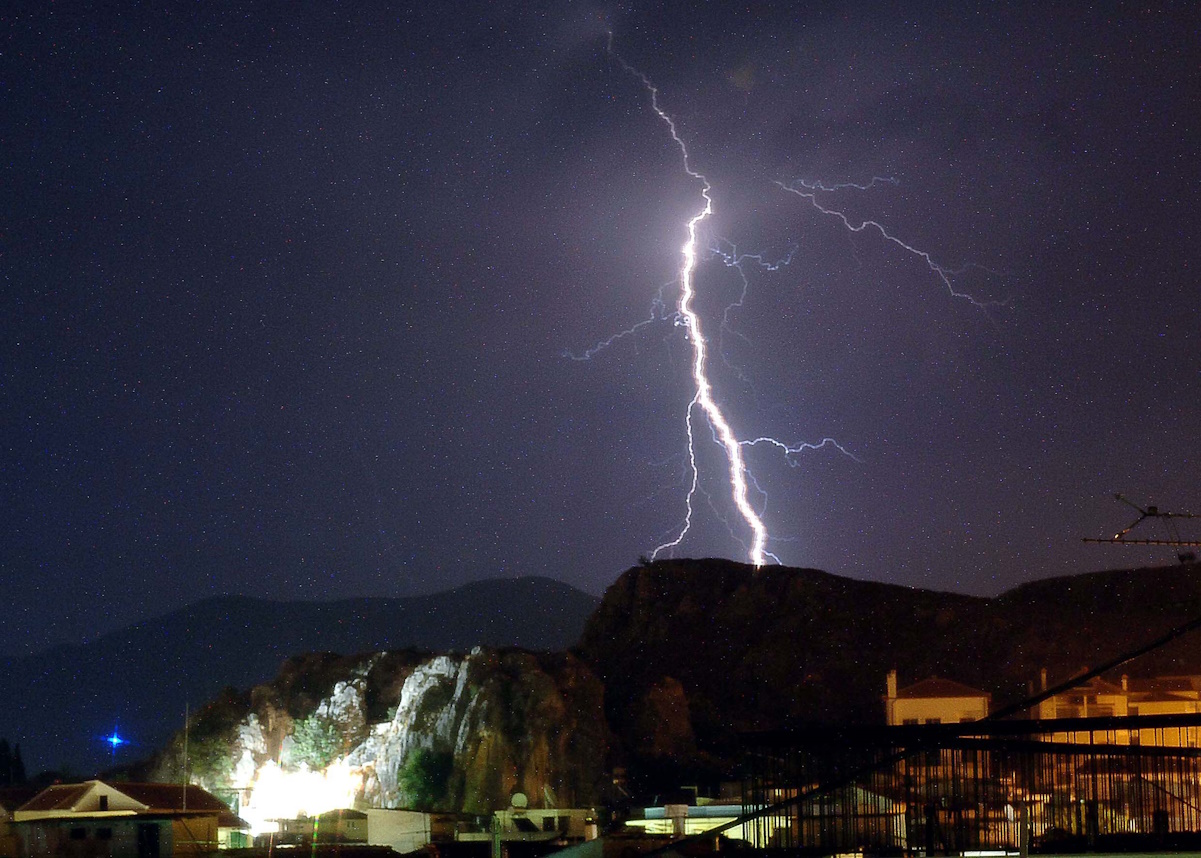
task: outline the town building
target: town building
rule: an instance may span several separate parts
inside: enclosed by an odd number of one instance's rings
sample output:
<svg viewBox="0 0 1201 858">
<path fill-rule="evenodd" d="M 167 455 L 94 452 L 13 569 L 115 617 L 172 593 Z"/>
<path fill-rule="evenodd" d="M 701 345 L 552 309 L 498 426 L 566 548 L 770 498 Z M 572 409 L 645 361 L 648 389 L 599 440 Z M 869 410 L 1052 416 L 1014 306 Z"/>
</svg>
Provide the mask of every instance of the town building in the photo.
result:
<svg viewBox="0 0 1201 858">
<path fill-rule="evenodd" d="M 1031 713 L 1037 720 L 1088 719 L 1129 716 L 1142 717 L 1152 716 L 1193 715 L 1201 713 L 1201 676 L 1191 675 L 1132 678 L 1124 674 L 1117 683 L 1097 677 L 1041 702 Z M 1184 726 L 1161 726 L 1109 731 L 1099 740 L 1122 745 L 1140 745 L 1175 748 L 1201 748 L 1201 728 Z M 1064 732 L 1058 730 L 1051 736 L 1051 741 L 1068 742 L 1099 741 L 1097 736 L 1089 736 L 1087 731 Z M 1039 689 L 1045 691 L 1048 687 L 1047 670 L 1042 670 L 1039 679 Z"/>
<path fill-rule="evenodd" d="M 712 802 L 699 798 L 696 804 L 668 804 L 643 808 L 624 823 L 628 828 L 641 831 L 648 835 L 670 835 L 675 837 L 692 836 L 731 824 L 746 812 L 742 803 Z M 769 844 L 755 843 L 752 839 L 754 833 L 739 824 L 723 830 L 723 836 L 732 840 L 748 841 L 750 845 L 763 847 Z"/>
<path fill-rule="evenodd" d="M 365 808 L 364 812 L 367 818 L 367 844 L 386 846 L 401 855 L 414 852 L 425 847 L 439 837 L 449 839 L 453 832 L 453 822 L 449 821 L 450 814 L 434 814 L 414 810 Z"/>
<path fill-rule="evenodd" d="M 277 821 L 279 828 L 278 833 L 267 839 L 274 846 L 288 845 L 292 846 L 328 843 L 351 844 L 368 844 L 368 817 L 365 812 L 352 809 L 336 809 L 313 816 L 302 816 L 292 819 L 282 819 Z"/>
<path fill-rule="evenodd" d="M 216 849 L 247 845 L 242 831 L 247 827 L 223 802 L 197 786 L 147 783 L 109 783 L 97 779 L 80 783 L 55 785 L 42 790 L 12 813 L 21 858 L 50 855 L 75 856 L 102 855 L 120 858 L 195 856 L 210 854 Z"/>
<path fill-rule="evenodd" d="M 952 680 L 936 677 L 931 677 L 899 690 L 897 673 L 894 669 L 887 674 L 885 704 L 886 723 L 891 726 L 900 725 L 959 723 L 980 720 L 988 715 L 991 702 L 991 694 Z"/>
</svg>

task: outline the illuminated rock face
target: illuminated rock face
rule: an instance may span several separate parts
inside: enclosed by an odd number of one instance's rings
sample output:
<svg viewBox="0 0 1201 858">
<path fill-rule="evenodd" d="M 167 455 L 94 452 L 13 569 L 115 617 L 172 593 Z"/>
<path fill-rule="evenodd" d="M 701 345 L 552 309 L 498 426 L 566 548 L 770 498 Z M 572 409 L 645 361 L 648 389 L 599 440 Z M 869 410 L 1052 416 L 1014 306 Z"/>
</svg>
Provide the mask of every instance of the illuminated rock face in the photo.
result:
<svg viewBox="0 0 1201 858">
<path fill-rule="evenodd" d="M 234 751 L 235 767 L 231 782 L 237 784 L 250 783 L 254 778 L 258 766 L 257 761 L 265 759 L 267 748 L 264 735 L 258 716 L 251 714 L 238 728 L 236 745 Z"/>
<path fill-rule="evenodd" d="M 243 817 L 253 822 L 303 813 L 310 815 L 345 806 L 463 810 L 482 813 L 507 806 L 513 792 L 525 792 L 537 805 L 584 806 L 595 804 L 610 740 L 604 717 L 602 686 L 587 667 L 572 655 L 475 649 L 469 655 L 445 655 L 381 665 L 382 655 L 348 666 L 348 676 L 334 681 L 328 695 L 299 709 L 285 687 L 256 688 L 254 711 L 229 728 L 231 771 L 225 788 L 240 792 Z M 394 695 L 387 720 L 372 719 L 371 712 L 382 713 L 387 688 Z M 333 749 L 320 765 L 312 763 L 323 749 Z"/>
<path fill-rule="evenodd" d="M 439 656 L 418 667 L 405 681 L 393 720 L 376 726 L 369 737 L 346 760 L 364 772 L 362 798 L 374 807 L 406 807 L 434 801 L 444 807 L 480 812 L 506 806 L 512 793 L 519 790 L 544 802 L 578 806 L 596 801 L 595 786 L 600 783 L 609 739 L 603 716 L 603 691 L 585 666 L 569 656 L 475 650 L 467 657 Z M 439 770 L 439 760 L 445 761 L 448 771 Z"/>
<path fill-rule="evenodd" d="M 335 721 L 349 734 L 361 734 L 366 728 L 364 699 L 365 679 L 360 677 L 350 681 L 338 681 L 330 697 L 321 701 L 316 712 L 318 717 L 325 717 Z"/>
<path fill-rule="evenodd" d="M 470 713 L 475 701 L 467 683 L 471 658 L 478 658 L 478 652 L 465 658 L 439 656 L 416 668 L 403 685 L 395 715 L 390 722 L 376 725 L 369 737 L 347 757 L 349 763 L 364 770 L 363 798 L 370 806 L 392 808 L 407 806 L 412 803 L 402 790 L 400 782 L 402 767 L 419 750 L 434 753 L 458 753 L 470 736 Z"/>
</svg>

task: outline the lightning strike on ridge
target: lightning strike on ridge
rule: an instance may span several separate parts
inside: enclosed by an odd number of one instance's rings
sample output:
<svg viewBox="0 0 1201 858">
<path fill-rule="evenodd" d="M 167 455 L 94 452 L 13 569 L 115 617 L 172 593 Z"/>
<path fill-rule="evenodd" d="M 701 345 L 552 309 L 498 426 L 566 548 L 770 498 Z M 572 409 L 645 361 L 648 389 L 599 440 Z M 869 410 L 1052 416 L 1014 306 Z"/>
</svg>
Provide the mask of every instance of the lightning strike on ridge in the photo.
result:
<svg viewBox="0 0 1201 858">
<path fill-rule="evenodd" d="M 712 387 L 707 375 L 707 344 L 701 328 L 700 319 L 691 305 L 695 294 L 693 278 L 697 262 L 697 227 L 713 213 L 710 184 L 704 175 L 692 169 L 686 144 L 678 134 L 674 121 L 659 105 L 657 89 L 646 76 L 632 67 L 613 50 L 611 33 L 608 49 L 627 72 L 640 80 L 650 95 L 652 109 L 666 124 L 673 140 L 681 150 L 684 171 L 700 183 L 704 205 L 687 223 L 687 239 L 681 250 L 683 261 L 679 274 L 680 296 L 677 307 L 693 350 L 692 371 L 696 392 L 688 407 L 686 423 L 687 427 L 689 461 L 692 477 L 686 503 L 686 515 L 684 525 L 675 539 L 656 548 L 652 555 L 652 559 L 662 551 L 679 545 L 690 529 L 695 495 L 699 479 L 692 419 L 693 409 L 698 406 L 702 409 L 726 455 L 733 502 L 752 533 L 749 554 L 750 561 L 756 568 L 766 563 L 767 528 L 748 499 L 747 471 L 742 452 L 742 445 L 733 432 L 721 409 L 713 397 Z"/>
<path fill-rule="evenodd" d="M 827 437 L 816 443 L 787 444 L 769 436 L 740 441 L 716 400 L 708 372 L 709 348 L 694 302 L 700 226 L 713 214 L 714 206 L 709 179 L 691 166 L 689 151 L 672 118 L 659 104 L 659 91 L 647 76 L 630 65 L 613 49 L 611 32 L 607 50 L 626 72 L 637 79 L 649 94 L 652 111 L 663 121 L 681 154 L 684 173 L 699 183 L 703 205 L 687 220 L 678 276 L 679 296 L 674 311 L 669 311 L 661 287 L 647 318 L 578 354 L 565 351 L 565 356 L 577 361 L 587 361 L 605 349 L 655 323 L 670 320 L 683 327 L 692 350 L 691 371 L 695 392 L 688 405 L 685 418 L 690 477 L 683 522 L 675 538 L 656 547 L 651 558 L 679 546 L 691 530 L 698 491 L 713 505 L 712 497 L 701 487 L 697 459 L 695 413 L 698 408 L 708 421 L 714 442 L 723 449 L 727 465 L 731 500 L 752 536 L 748 543 L 740 537 L 724 514 L 714 506 L 714 513 L 730 528 L 731 536 L 745 547 L 751 564 L 762 567 L 769 559 L 779 562 L 767 549 L 768 533 L 761 514 L 749 500 L 752 490 L 766 499 L 766 494 L 749 471 L 742 450 L 765 444 L 778 449 L 791 467 L 797 467 L 796 454 L 831 447 L 855 461 L 863 461 L 833 438 Z M 955 280 L 970 269 L 998 276 L 998 272 L 973 263 L 956 270 L 940 264 L 926 251 L 903 241 L 875 219 L 856 222 L 846 213 L 823 203 L 818 196 L 851 189 L 865 192 L 879 185 L 898 185 L 896 178 L 875 176 L 868 183 L 775 182 L 781 189 L 807 200 L 820 214 L 839 219 L 847 230 L 856 234 L 870 229 L 908 253 L 921 259 L 953 298 L 963 299 L 980 309 L 1007 305 L 1009 301 L 983 300 L 956 287 Z M 707 248 L 710 254 L 738 271 L 742 281 L 741 295 L 724 309 L 719 331 L 742 337 L 732 326 L 732 313 L 743 306 L 749 288 L 744 263 L 774 272 L 790 264 L 797 248 L 793 247 L 785 257 L 773 260 L 760 253 L 742 253 L 730 242 L 718 241 Z"/>
</svg>

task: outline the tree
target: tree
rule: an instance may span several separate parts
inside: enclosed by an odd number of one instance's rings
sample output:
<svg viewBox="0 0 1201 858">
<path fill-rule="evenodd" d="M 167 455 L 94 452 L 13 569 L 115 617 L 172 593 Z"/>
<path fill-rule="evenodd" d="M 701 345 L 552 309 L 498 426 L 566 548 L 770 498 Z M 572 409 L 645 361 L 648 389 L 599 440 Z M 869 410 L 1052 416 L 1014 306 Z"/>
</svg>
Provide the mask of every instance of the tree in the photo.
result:
<svg viewBox="0 0 1201 858">
<path fill-rule="evenodd" d="M 26 780 L 26 774 L 20 751 L 20 744 L 10 746 L 7 738 L 0 738 L 0 787 L 15 786 L 24 784 Z"/>
<path fill-rule="evenodd" d="M 13 746 L 10 769 L 11 775 L 11 785 L 22 785 L 26 783 L 27 777 L 26 771 L 21 754 L 20 744 L 18 743 Z"/>
<path fill-rule="evenodd" d="M 296 763 L 307 763 L 310 768 L 317 770 L 325 768 L 336 759 L 343 747 L 344 741 L 342 734 L 337 725 L 331 718 L 315 713 L 300 721 L 296 722 L 292 736 L 293 744 L 292 757 Z"/>
<path fill-rule="evenodd" d="M 446 797 L 453 767 L 454 757 L 452 752 L 446 751 L 438 752 L 422 748 L 416 750 L 409 755 L 398 777 L 398 783 L 412 808 L 424 810 L 436 809 L 441 801 Z"/>
</svg>

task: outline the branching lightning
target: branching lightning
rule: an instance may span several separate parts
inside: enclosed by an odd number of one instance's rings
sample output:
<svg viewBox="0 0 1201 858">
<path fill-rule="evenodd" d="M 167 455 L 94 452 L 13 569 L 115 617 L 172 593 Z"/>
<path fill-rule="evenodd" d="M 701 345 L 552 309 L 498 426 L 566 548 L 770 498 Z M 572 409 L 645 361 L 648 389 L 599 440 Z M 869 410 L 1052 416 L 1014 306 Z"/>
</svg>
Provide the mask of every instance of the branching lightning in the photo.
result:
<svg viewBox="0 0 1201 858">
<path fill-rule="evenodd" d="M 749 385 L 750 381 L 741 368 L 735 365 L 725 358 L 724 337 L 727 333 L 749 343 L 748 338 L 734 327 L 732 317 L 734 311 L 743 308 L 750 285 L 743 265 L 749 262 L 766 271 L 774 272 L 791 264 L 792 259 L 798 248 L 794 245 L 785 257 L 773 260 L 760 253 L 740 253 L 737 246 L 727 241 L 723 240 L 710 245 L 710 254 L 721 259 L 727 267 L 737 271 L 742 287 L 739 297 L 725 307 L 720 325 L 720 331 L 723 337 L 722 346 L 719 350 L 723 357 L 723 362 L 741 381 Z"/>
<path fill-rule="evenodd" d="M 636 78 L 648 93 L 652 110 L 665 125 L 681 156 L 683 171 L 699 184 L 701 204 L 687 221 L 676 283 L 660 287 L 647 318 L 578 354 L 567 352 L 565 356 L 577 361 L 587 361 L 619 341 L 663 320 L 684 327 L 691 350 L 691 373 L 695 390 L 685 414 L 689 476 L 683 521 L 674 538 L 653 549 L 652 559 L 679 546 L 691 530 L 698 492 L 706 498 L 717 516 L 727 524 L 733 537 L 745 547 L 750 562 L 757 567 L 778 559 L 767 548 L 769 536 L 762 514 L 751 501 L 752 492 L 766 501 L 766 494 L 749 471 L 743 450 L 762 445 L 776 448 L 792 468 L 798 466 L 798 454 L 830 447 L 859 463 L 863 461 L 830 436 L 816 443 L 788 444 L 768 436 L 739 440 L 716 399 L 708 371 L 709 349 L 694 302 L 700 226 L 714 214 L 714 204 L 709 180 L 692 166 L 688 149 L 672 117 L 660 106 L 658 89 L 649 79 L 614 51 L 610 33 L 608 53 L 630 75 Z M 963 299 L 980 308 L 1001 306 L 1009 302 L 984 300 L 957 288 L 954 282 L 969 269 L 996 273 L 977 264 L 954 270 L 938 263 L 929 253 L 898 238 L 882 224 L 871 219 L 859 222 L 825 202 L 827 195 L 847 189 L 868 190 L 880 184 L 897 185 L 897 179 L 876 176 L 868 184 L 806 182 L 776 183 L 779 187 L 808 201 L 821 214 L 838 219 L 850 233 L 873 231 L 909 254 L 920 258 L 954 298 Z M 716 444 L 722 449 L 728 469 L 730 497 L 752 538 L 744 541 L 700 484 L 695 425 L 698 410 L 704 415 Z M 741 253 L 730 242 L 717 242 L 707 248 L 711 255 L 738 271 L 743 284 L 740 296 L 725 308 L 719 331 L 742 337 L 733 327 L 731 315 L 744 304 L 749 286 L 744 265 L 749 264 L 771 272 L 791 264 L 796 246 L 784 258 L 772 259 L 762 254 Z M 677 283 L 679 292 L 674 309 L 669 309 L 663 293 Z"/>
<path fill-rule="evenodd" d="M 996 271 L 974 264 L 955 269 L 945 267 L 934 260 L 930 253 L 908 244 L 889 232 L 883 224 L 873 220 L 863 220 L 857 224 L 844 212 L 825 206 L 818 201 L 818 194 L 852 188 L 865 191 L 880 183 L 899 185 L 895 178 L 874 177 L 867 185 L 848 183 L 828 185 L 819 182 L 795 181 L 791 185 L 777 180 L 777 186 L 807 200 L 820 213 L 839 219 L 849 231 L 857 233 L 872 229 L 885 239 L 909 253 L 922 259 L 928 267 L 939 279 L 953 298 L 962 299 L 981 309 L 1008 305 L 1009 301 L 982 300 L 968 293 L 960 291 L 954 285 L 953 279 L 969 270 L 983 271 L 993 275 L 999 275 Z"/>
<path fill-rule="evenodd" d="M 568 350 L 562 353 L 563 357 L 579 362 L 586 362 L 615 344 L 619 341 L 636 334 L 643 329 L 658 322 L 671 318 L 679 318 L 675 312 L 669 313 L 664 298 L 664 291 L 670 284 L 661 286 L 655 299 L 653 300 L 649 317 L 638 322 L 628 328 L 618 332 L 581 353 L 575 353 Z"/>
<path fill-rule="evenodd" d="M 803 442 L 796 445 L 788 445 L 771 437 L 760 437 L 755 439 L 739 442 L 746 447 L 751 447 L 761 444 L 771 445 L 781 450 L 784 454 L 785 460 L 792 467 L 798 467 L 799 463 L 794 456 L 807 450 L 819 450 L 829 446 L 836 448 L 842 454 L 862 464 L 863 460 L 858 457 L 833 438 L 827 437 L 816 443 Z"/>
</svg>

